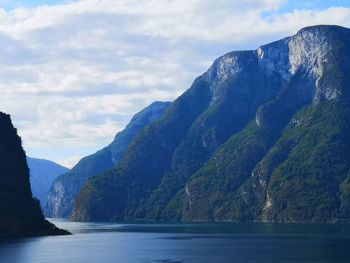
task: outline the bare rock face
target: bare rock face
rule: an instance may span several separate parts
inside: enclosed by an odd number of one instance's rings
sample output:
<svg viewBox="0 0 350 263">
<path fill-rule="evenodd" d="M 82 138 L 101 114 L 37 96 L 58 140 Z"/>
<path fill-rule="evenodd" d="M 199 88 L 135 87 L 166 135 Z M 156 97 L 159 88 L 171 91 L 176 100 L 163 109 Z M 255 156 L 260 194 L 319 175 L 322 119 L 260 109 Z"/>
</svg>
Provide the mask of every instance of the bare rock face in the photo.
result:
<svg viewBox="0 0 350 263">
<path fill-rule="evenodd" d="M 51 188 L 51 190 L 47 197 L 46 196 L 46 201 L 47 203 L 45 208 L 48 215 L 53 218 L 57 218 L 61 217 L 61 213 L 60 212 L 62 206 L 63 208 L 63 204 L 65 197 L 65 192 L 64 187 L 61 181 L 56 181 Z"/>
</svg>

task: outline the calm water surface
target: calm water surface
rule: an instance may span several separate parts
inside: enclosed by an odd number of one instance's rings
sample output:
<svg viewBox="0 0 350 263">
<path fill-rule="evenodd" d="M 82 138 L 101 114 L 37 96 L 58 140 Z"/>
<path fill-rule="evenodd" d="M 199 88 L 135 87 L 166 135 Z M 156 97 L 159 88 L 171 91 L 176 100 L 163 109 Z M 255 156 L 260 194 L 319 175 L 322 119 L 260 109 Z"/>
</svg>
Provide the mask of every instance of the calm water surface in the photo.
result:
<svg viewBox="0 0 350 263">
<path fill-rule="evenodd" d="M 350 262 L 350 225 L 294 224 L 233 223 L 229 224 L 182 224 L 178 225 L 160 224 L 123 224 L 101 223 L 77 223 L 54 219 L 55 225 L 70 230 L 75 235 L 69 236 L 47 237 L 6 240 L 0 240 L 0 263 L 141 263 L 238 263 L 242 262 L 259 263 L 301 262 L 305 263 Z"/>
</svg>

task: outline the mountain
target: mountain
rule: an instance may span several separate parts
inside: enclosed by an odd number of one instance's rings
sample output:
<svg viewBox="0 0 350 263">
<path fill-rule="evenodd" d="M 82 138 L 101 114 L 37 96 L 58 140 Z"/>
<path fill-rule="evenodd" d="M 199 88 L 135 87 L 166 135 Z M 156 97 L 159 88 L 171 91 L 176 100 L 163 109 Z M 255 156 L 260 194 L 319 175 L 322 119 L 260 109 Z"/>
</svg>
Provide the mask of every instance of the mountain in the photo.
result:
<svg viewBox="0 0 350 263">
<path fill-rule="evenodd" d="M 155 102 L 133 116 L 131 120 L 124 130 L 118 133 L 111 144 L 97 152 L 84 158 L 68 172 L 56 178 L 48 194 L 44 210 L 45 215 L 49 217 L 67 217 L 71 212 L 74 198 L 84 184 L 89 178 L 115 166 L 121 158 L 128 146 L 142 129 L 150 123 L 160 118 L 170 105 L 170 102 Z"/>
<path fill-rule="evenodd" d="M 11 122 L 10 116 L 0 112 L 0 165 L 1 169 L 0 178 L 0 237 L 31 236 L 68 234 L 68 232 L 59 229 L 45 219 L 42 213 L 38 200 L 34 199 L 30 188 L 29 175 L 29 171 L 26 160 L 26 157 L 21 144 L 21 140 Z"/>
<path fill-rule="evenodd" d="M 117 221 L 138 220 L 182 221 L 251 221 L 256 220 L 282 222 L 350 222 L 350 89 L 348 85 L 350 78 L 350 30 L 342 27 L 321 25 L 301 29 L 296 35 L 262 46 L 256 50 L 231 52 L 217 59 L 206 73 L 198 77 L 187 91 L 172 103 L 164 116 L 150 125 L 137 136 L 115 168 L 90 179 L 76 197 L 71 218 L 76 221 L 107 220 Z"/>
<path fill-rule="evenodd" d="M 42 207 L 45 203 L 47 194 L 52 184 L 56 177 L 68 171 L 69 169 L 49 160 L 40 159 L 29 157 L 27 155 L 27 161 L 30 172 L 30 182 L 33 195 L 35 197 L 40 201 Z"/>
</svg>

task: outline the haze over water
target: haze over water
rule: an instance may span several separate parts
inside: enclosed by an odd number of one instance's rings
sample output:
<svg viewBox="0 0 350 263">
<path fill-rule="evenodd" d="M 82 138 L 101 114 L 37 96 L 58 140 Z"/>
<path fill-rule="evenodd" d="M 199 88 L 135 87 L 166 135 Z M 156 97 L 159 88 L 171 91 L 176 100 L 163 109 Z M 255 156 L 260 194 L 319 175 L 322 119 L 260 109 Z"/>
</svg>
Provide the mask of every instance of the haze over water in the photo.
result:
<svg viewBox="0 0 350 263">
<path fill-rule="evenodd" d="M 58 226 L 69 230 L 75 234 L 68 236 L 44 237 L 22 239 L 4 240 L 0 241 L 0 263 L 56 263 L 60 262 L 71 263 L 89 262 L 112 263 L 118 262 L 131 263 L 159 263 L 163 262 L 174 263 L 182 262 L 187 263 L 201 263 L 256 262 L 260 263 L 283 262 L 310 262 L 314 263 L 337 262 L 349 262 L 350 256 L 350 225 L 296 224 L 274 224 L 252 223 L 212 224 L 131 224 L 97 223 L 78 223 L 55 219 L 54 223 Z"/>
</svg>

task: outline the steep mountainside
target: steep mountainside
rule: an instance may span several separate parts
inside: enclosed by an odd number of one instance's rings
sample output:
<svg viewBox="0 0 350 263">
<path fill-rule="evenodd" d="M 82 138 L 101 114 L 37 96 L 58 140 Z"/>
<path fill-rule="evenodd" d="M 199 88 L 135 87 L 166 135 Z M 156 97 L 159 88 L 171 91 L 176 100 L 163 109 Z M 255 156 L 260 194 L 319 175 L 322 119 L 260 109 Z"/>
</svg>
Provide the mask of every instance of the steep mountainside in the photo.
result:
<svg viewBox="0 0 350 263">
<path fill-rule="evenodd" d="M 142 129 L 150 123 L 160 118 L 169 106 L 171 102 L 154 102 L 134 116 L 124 130 L 116 135 L 114 141 L 109 145 L 96 153 L 86 157 L 79 161 L 79 163 L 68 172 L 58 177 L 52 186 L 48 195 L 44 210 L 45 215 L 49 217 L 67 217 L 71 212 L 74 198 L 84 184 L 89 178 L 115 166 L 121 158 L 128 146 Z"/>
<path fill-rule="evenodd" d="M 33 158 L 27 156 L 27 161 L 30 172 L 30 182 L 33 195 L 39 200 L 42 207 L 45 203 L 47 194 L 52 184 L 56 177 L 68 171 L 69 169 L 62 166 L 54 162 L 48 160 Z"/>
<path fill-rule="evenodd" d="M 114 170 L 104 173 L 89 180 L 76 198 L 72 216 L 73 220 L 134 220 L 141 219 L 164 220 L 256 220 L 287 222 L 302 222 L 306 221 L 321 222 L 350 221 L 350 186 L 349 121 L 350 88 L 348 84 L 350 79 L 350 29 L 334 26 L 315 26 L 302 29 L 295 35 L 261 47 L 257 50 L 232 52 L 216 60 L 207 72 L 196 79 L 191 87 L 171 105 L 165 116 L 151 125 L 138 136 Z"/>
<path fill-rule="evenodd" d="M 26 236 L 47 235 L 69 234 L 66 231 L 58 229 L 52 224 L 45 220 L 41 211 L 38 200 L 33 199 L 29 181 L 29 171 L 26 160 L 26 157 L 21 145 L 21 140 L 11 122 L 10 116 L 0 112 L 0 165 L 1 169 L 0 178 L 0 237 Z"/>
</svg>

